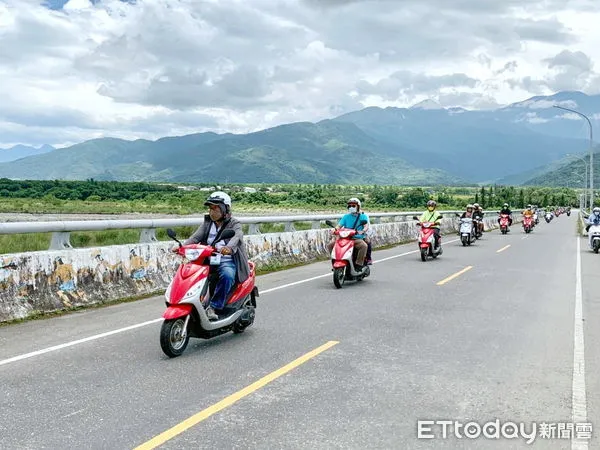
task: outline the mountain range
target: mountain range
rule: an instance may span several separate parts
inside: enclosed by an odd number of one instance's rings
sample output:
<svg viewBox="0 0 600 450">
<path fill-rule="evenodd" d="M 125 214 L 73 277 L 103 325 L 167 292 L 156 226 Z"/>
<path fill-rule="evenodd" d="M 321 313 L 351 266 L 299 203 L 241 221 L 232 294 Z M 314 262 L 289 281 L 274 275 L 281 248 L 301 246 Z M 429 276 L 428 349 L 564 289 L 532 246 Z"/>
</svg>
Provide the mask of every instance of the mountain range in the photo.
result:
<svg viewBox="0 0 600 450">
<path fill-rule="evenodd" d="M 506 184 L 523 184 L 556 182 L 543 177 L 575 163 L 568 155 L 589 151 L 588 125 L 576 115 L 553 107 L 559 105 L 585 113 L 597 128 L 600 123 L 600 95 L 590 96 L 576 90 L 546 96 L 539 96 L 493 110 L 468 110 L 461 108 L 443 108 L 431 99 L 408 108 L 370 107 L 314 123 L 301 121 L 246 134 L 218 134 L 210 132 L 158 139 L 129 141 L 115 138 L 103 138 L 86 141 L 69 147 L 43 152 L 0 164 L 0 177 L 39 179 L 79 179 L 188 182 L 405 184 L 409 185 L 497 183 Z"/>
<path fill-rule="evenodd" d="M 6 149 L 0 149 L 0 163 L 9 162 L 17 160 L 23 158 L 42 154 L 50 152 L 56 149 L 49 145 L 44 145 L 38 148 L 22 145 L 17 145 Z"/>
</svg>

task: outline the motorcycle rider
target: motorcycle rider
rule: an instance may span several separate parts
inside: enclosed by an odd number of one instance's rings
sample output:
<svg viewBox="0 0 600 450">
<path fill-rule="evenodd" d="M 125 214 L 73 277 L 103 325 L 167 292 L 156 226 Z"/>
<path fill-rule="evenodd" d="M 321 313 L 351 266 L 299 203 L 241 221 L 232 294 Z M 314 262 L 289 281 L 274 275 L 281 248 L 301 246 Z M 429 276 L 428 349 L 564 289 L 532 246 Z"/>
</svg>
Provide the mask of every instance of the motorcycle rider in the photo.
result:
<svg viewBox="0 0 600 450">
<path fill-rule="evenodd" d="M 500 214 L 507 214 L 508 216 L 509 226 L 511 226 L 513 221 L 512 218 L 512 212 L 509 207 L 508 203 L 504 203 L 503 206 L 504 207 L 500 210 Z M 500 225 L 500 218 L 498 218 L 498 222 Z"/>
<path fill-rule="evenodd" d="M 594 207 L 592 212 L 586 220 L 586 232 L 589 232 L 589 230 L 592 225 L 600 225 L 600 207 Z M 589 238 L 589 247 L 592 248 L 592 236 L 590 233 Z"/>
<path fill-rule="evenodd" d="M 466 211 L 460 216 L 461 220 L 463 218 L 473 218 L 474 214 L 474 205 L 468 204 L 466 207 Z"/>
<path fill-rule="evenodd" d="M 478 221 L 477 224 L 480 233 L 483 233 L 484 229 L 484 225 L 483 220 L 484 214 L 483 209 L 478 203 L 474 203 L 474 215 L 473 213 L 474 218 Z"/>
<path fill-rule="evenodd" d="M 183 245 L 196 244 L 210 245 L 216 248 L 218 254 L 216 258 L 218 263 L 210 266 L 217 266 L 218 274 L 218 281 L 209 306 L 206 310 L 209 320 L 216 320 L 220 317 L 214 312 L 223 309 L 228 296 L 236 282 L 243 283 L 249 276 L 248 258 L 243 240 L 243 234 L 241 222 L 231 216 L 231 209 L 232 203 L 229 195 L 220 191 L 211 193 L 203 205 L 209 207 L 209 212 L 204 218 L 204 222 L 193 234 L 190 238 L 184 241 Z M 219 239 L 220 235 L 227 229 L 235 230 L 235 236 L 228 240 Z M 174 246 L 171 250 L 176 253 L 178 246 Z"/>
<path fill-rule="evenodd" d="M 357 252 L 355 267 L 356 271 L 358 272 L 362 271 L 365 265 L 368 245 L 365 241 L 365 234 L 369 228 L 369 216 L 360 210 L 362 204 L 358 198 L 353 197 L 349 199 L 347 203 L 348 213 L 343 216 L 338 223 L 335 229 L 345 228 L 354 229 L 361 232 L 354 235 L 354 247 Z M 337 236 L 334 236 L 334 238 L 328 245 L 329 252 L 331 253 L 336 242 Z M 364 220 L 368 222 L 364 226 L 360 222 Z"/>
<path fill-rule="evenodd" d="M 427 209 L 422 215 L 419 220 L 420 223 L 427 222 L 434 222 L 433 230 L 434 228 L 434 247 L 436 251 L 439 246 L 440 236 L 441 218 L 441 214 L 436 210 L 437 204 L 434 200 L 429 200 L 427 203 Z"/>
<path fill-rule="evenodd" d="M 531 208 L 531 205 L 529 205 L 523 210 L 522 215 L 525 217 L 529 217 L 533 218 L 533 214 L 534 214 Z"/>
</svg>

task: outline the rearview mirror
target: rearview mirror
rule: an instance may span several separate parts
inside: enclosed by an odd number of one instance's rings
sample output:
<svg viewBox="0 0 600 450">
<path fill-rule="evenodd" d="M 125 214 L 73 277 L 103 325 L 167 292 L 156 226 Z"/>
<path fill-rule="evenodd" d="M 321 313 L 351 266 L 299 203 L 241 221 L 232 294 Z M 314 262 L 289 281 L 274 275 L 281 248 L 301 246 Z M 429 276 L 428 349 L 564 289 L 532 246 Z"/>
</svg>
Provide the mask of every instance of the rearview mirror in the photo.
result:
<svg viewBox="0 0 600 450">
<path fill-rule="evenodd" d="M 368 221 L 367 220 L 363 220 L 359 223 L 362 225 L 364 225 L 368 224 Z"/>
<path fill-rule="evenodd" d="M 330 220 L 326 220 L 325 223 L 329 226 L 333 228 L 335 228 L 335 226 Z"/>
<path fill-rule="evenodd" d="M 416 215 L 412 217 L 413 220 L 417 220 L 418 221 L 419 220 L 417 216 Z"/>
<path fill-rule="evenodd" d="M 228 229 L 224 231 L 222 235 L 222 239 L 230 239 L 235 236 L 235 231 L 231 229 Z"/>
<path fill-rule="evenodd" d="M 172 239 L 176 239 L 176 233 L 173 229 L 169 228 L 168 230 L 167 228 L 167 235 Z"/>
</svg>

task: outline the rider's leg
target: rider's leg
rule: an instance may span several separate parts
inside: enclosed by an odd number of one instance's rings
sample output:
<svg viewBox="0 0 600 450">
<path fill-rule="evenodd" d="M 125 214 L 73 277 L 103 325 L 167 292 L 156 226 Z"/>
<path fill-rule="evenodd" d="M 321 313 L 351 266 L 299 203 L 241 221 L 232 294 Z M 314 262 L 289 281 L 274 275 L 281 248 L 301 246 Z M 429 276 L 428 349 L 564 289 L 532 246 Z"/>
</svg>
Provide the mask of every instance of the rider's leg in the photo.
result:
<svg viewBox="0 0 600 450">
<path fill-rule="evenodd" d="M 235 282 L 236 268 L 233 259 L 222 260 L 218 268 L 219 278 L 213 295 L 211 299 L 210 306 L 207 310 L 210 319 L 218 318 L 214 312 L 214 310 L 219 310 L 223 309 L 227 300 L 227 297 L 231 290 Z"/>
<path fill-rule="evenodd" d="M 355 239 L 354 243 L 355 247 L 356 252 L 357 250 L 356 265 L 361 267 L 360 268 L 365 265 L 365 260 L 367 252 L 367 247 L 368 249 L 367 243 L 362 239 Z"/>
</svg>

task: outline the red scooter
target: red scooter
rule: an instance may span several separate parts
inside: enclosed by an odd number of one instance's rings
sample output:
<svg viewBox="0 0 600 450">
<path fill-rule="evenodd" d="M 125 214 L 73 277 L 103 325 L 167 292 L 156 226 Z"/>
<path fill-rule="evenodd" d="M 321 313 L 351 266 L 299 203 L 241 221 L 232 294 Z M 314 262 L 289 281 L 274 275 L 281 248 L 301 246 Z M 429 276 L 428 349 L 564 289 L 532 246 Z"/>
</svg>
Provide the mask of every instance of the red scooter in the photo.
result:
<svg viewBox="0 0 600 450">
<path fill-rule="evenodd" d="M 506 234 L 508 232 L 509 222 L 509 217 L 511 217 L 507 214 L 500 214 L 500 229 L 502 234 Z"/>
<path fill-rule="evenodd" d="M 181 355 L 187 346 L 190 337 L 209 339 L 231 331 L 241 333 L 254 322 L 256 303 L 256 299 L 259 295 L 255 282 L 255 263 L 249 262 L 249 277 L 242 284 L 236 283 L 230 294 L 223 310 L 214 311 L 220 317 L 212 322 L 208 317 L 205 309 L 208 305 L 218 279 L 218 273 L 211 271 L 210 259 L 217 255 L 216 249 L 212 246 L 196 244 L 184 245 L 177 240 L 174 230 L 168 228 L 167 233 L 169 237 L 179 243 L 178 254 L 187 260 L 179 267 L 165 294 L 167 308 L 163 315 L 164 320 L 160 334 L 160 344 L 163 351 L 169 358 Z M 236 234 L 233 230 L 224 230 L 221 239 L 230 239 Z"/>
<path fill-rule="evenodd" d="M 416 225 L 420 227 L 420 233 L 418 243 L 420 250 L 420 255 L 423 262 L 427 261 L 428 255 L 434 259 L 443 253 L 441 236 L 440 235 L 438 249 L 434 248 L 435 238 L 434 234 L 435 230 L 435 222 L 418 222 Z M 413 216 L 413 220 L 419 220 L 418 216 Z"/>
<path fill-rule="evenodd" d="M 334 284 L 338 289 L 342 287 L 345 281 L 360 281 L 370 275 L 370 267 L 366 264 L 360 272 L 356 271 L 355 266 L 356 260 L 354 256 L 354 250 L 355 246 L 353 237 L 358 233 L 355 229 L 346 228 L 342 228 L 333 232 L 334 235 L 338 236 L 331 254 L 333 277 Z M 326 224 L 334 228 L 336 227 L 331 221 L 327 220 Z M 364 225 L 368 222 L 363 220 L 360 225 Z"/>
<path fill-rule="evenodd" d="M 524 216 L 523 219 L 523 228 L 525 232 L 526 233 L 530 233 L 533 228 L 534 224 L 533 225 L 533 220 L 532 216 Z"/>
</svg>

